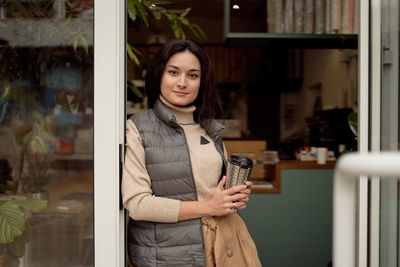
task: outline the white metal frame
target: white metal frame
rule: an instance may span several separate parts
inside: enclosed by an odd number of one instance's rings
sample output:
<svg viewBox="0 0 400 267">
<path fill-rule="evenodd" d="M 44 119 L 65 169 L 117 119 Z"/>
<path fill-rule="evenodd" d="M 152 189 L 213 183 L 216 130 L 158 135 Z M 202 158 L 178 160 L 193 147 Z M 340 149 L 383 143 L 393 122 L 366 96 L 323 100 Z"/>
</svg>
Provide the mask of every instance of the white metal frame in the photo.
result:
<svg viewBox="0 0 400 267">
<path fill-rule="evenodd" d="M 357 244 L 356 240 L 357 226 L 357 216 L 356 212 L 357 208 L 356 191 L 357 180 L 361 175 L 366 176 L 375 176 L 384 177 L 388 179 L 397 179 L 400 174 L 400 152 L 372 152 L 370 153 L 350 153 L 342 156 L 337 163 L 334 176 L 333 209 L 333 263 L 335 267 L 352 267 L 357 266 Z"/>
<path fill-rule="evenodd" d="M 125 75 L 125 1 L 95 0 L 94 37 L 94 180 L 94 204 L 95 262 L 96 266 L 112 267 L 124 266 L 124 213 L 120 209 L 120 197 L 119 164 L 120 157 L 119 148 L 124 135 L 122 117 L 124 105 Z"/>
<path fill-rule="evenodd" d="M 369 79 L 370 69 L 370 57 L 369 53 L 370 47 L 369 45 L 370 41 L 369 27 L 370 15 L 369 1 L 357 0 L 359 3 L 359 52 L 358 63 L 359 77 L 358 75 L 359 92 L 358 97 L 359 101 L 359 119 L 358 146 L 360 153 L 367 153 L 369 149 L 369 88 L 370 83 Z M 358 217 L 357 238 L 358 250 L 356 251 L 358 267 L 367 267 L 367 260 L 368 242 L 367 238 L 368 234 L 368 181 L 366 177 L 361 177 L 358 181 L 358 206 L 357 213 Z"/>
<path fill-rule="evenodd" d="M 381 0 L 371 0 L 371 39 L 370 43 L 371 57 L 370 71 L 371 95 L 370 107 L 371 121 L 371 132 L 370 137 L 371 147 L 371 151 L 377 152 L 381 150 L 381 65 L 381 51 L 382 47 L 381 34 Z M 379 177 L 372 177 L 370 189 L 370 214 L 369 218 L 370 224 L 369 234 L 370 238 L 370 254 L 369 261 L 371 267 L 379 267 L 380 243 L 380 231 L 380 181 Z"/>
</svg>

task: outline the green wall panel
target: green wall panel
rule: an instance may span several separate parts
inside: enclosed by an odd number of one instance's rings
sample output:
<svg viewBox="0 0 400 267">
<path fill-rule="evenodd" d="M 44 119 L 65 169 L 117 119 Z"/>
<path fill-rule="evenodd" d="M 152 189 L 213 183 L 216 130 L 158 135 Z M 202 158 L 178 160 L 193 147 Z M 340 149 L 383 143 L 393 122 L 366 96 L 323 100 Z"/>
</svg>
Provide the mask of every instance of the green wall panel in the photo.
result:
<svg viewBox="0 0 400 267">
<path fill-rule="evenodd" d="M 262 265 L 266 267 L 326 267 L 331 260 L 332 254 L 332 204 L 333 170 L 287 169 L 281 172 L 281 194 L 252 194 L 246 209 L 240 212 L 256 244 Z"/>
</svg>

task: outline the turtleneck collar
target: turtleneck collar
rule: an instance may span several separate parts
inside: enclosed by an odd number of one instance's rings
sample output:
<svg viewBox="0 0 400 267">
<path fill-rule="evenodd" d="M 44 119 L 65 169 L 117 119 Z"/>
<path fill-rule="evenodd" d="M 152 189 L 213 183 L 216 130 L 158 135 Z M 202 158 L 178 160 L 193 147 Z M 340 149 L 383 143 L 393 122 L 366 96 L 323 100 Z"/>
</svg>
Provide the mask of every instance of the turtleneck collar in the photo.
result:
<svg viewBox="0 0 400 267">
<path fill-rule="evenodd" d="M 178 124 L 189 124 L 194 123 L 194 120 L 193 113 L 196 109 L 196 107 L 192 105 L 193 106 L 183 107 L 177 106 L 170 103 L 160 94 L 159 99 L 160 97 L 161 102 L 175 115 L 176 120 Z"/>
</svg>

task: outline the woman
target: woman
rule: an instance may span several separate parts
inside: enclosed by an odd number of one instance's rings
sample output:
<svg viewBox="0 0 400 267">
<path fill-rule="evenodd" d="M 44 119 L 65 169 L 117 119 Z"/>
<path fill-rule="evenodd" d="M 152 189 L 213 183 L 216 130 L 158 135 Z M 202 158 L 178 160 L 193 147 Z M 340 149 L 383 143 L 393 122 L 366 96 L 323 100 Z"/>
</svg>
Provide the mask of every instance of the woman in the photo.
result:
<svg viewBox="0 0 400 267">
<path fill-rule="evenodd" d="M 209 59 L 202 49 L 195 43 L 185 40 L 173 40 L 164 46 L 156 55 L 148 69 L 146 77 L 146 90 L 148 98 L 149 109 L 133 116 L 127 122 L 127 145 L 122 184 L 122 192 L 124 207 L 129 211 L 128 240 L 128 254 L 131 262 L 135 267 L 152 266 L 260 266 L 255 246 L 236 210 L 245 209 L 250 191 L 251 182 L 223 191 L 225 180 L 226 162 L 223 144 L 221 136 L 226 128 L 213 119 L 220 108 Z"/>
</svg>

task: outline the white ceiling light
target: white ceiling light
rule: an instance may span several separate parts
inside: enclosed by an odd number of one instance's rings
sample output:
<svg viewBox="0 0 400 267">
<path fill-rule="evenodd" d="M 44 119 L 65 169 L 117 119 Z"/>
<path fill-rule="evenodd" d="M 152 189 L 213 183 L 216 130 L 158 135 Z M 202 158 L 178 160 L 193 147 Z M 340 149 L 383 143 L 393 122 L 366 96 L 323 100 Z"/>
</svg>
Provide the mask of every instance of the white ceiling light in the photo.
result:
<svg viewBox="0 0 400 267">
<path fill-rule="evenodd" d="M 239 5 L 233 5 L 232 8 L 235 9 L 240 9 Z"/>
</svg>

